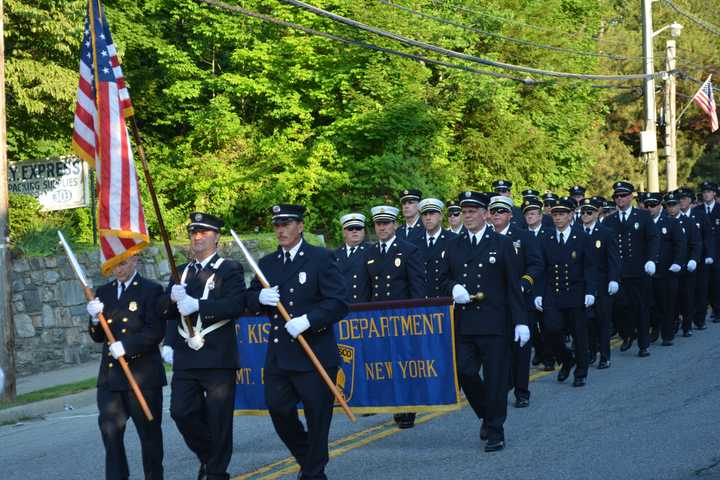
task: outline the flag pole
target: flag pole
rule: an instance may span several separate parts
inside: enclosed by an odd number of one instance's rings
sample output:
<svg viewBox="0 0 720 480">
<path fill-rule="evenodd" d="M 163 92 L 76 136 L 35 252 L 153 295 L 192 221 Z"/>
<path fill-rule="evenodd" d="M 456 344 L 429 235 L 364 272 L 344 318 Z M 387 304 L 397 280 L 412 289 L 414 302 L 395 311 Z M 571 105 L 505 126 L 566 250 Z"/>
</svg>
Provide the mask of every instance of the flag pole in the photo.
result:
<svg viewBox="0 0 720 480">
<path fill-rule="evenodd" d="M 172 275 L 173 283 L 180 284 L 180 278 L 162 215 L 147 161 L 135 115 L 131 117 L 131 128 L 133 137 L 141 162 L 146 182 L 158 223 L 160 233 L 166 252 Z M 189 317 L 182 317 L 187 329 L 190 337 L 194 336 L 194 329 Z"/>
<path fill-rule="evenodd" d="M 676 125 L 679 125 L 681 119 L 683 115 L 686 111 L 691 105 L 694 101 L 694 99 L 698 92 L 700 92 L 710 80 L 712 76 L 712 74 L 710 74 L 706 80 L 695 93 L 691 98 L 691 99 L 688 103 L 681 111 L 678 116 L 676 120 Z"/>
</svg>

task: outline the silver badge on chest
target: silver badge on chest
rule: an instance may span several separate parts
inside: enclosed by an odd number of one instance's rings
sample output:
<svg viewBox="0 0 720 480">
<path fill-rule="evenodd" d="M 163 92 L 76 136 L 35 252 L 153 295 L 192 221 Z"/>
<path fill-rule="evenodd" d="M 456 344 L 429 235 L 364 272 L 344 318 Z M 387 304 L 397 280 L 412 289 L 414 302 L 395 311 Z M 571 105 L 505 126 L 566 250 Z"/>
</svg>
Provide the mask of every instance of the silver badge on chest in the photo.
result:
<svg viewBox="0 0 720 480">
<path fill-rule="evenodd" d="M 496 258 L 494 256 L 490 256 L 488 259 L 488 262 L 492 264 L 496 263 Z"/>
<path fill-rule="evenodd" d="M 639 226 L 640 227 L 638 222 L 635 222 L 634 224 L 634 228 L 635 230 L 639 230 Z"/>
<path fill-rule="evenodd" d="M 306 272 L 302 271 L 304 272 L 299 272 L 298 279 L 298 280 L 301 285 L 306 283 L 307 279 L 307 277 Z"/>
</svg>

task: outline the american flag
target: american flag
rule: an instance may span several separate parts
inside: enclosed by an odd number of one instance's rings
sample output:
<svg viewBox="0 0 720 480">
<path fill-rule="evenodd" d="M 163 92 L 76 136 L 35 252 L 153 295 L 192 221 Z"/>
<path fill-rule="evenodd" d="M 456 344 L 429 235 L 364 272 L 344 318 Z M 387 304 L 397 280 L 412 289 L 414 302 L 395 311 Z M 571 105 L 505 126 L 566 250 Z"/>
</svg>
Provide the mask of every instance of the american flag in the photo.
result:
<svg viewBox="0 0 720 480">
<path fill-rule="evenodd" d="M 132 106 L 124 80 L 116 49 L 112 41 L 107 20 L 100 0 L 88 0 L 80 64 L 80 75 L 74 121 L 73 146 L 79 156 L 95 167 L 98 197 L 98 226 L 103 274 L 108 275 L 114 266 L 146 247 L 150 243 L 143 211 L 129 136 L 125 118 L 133 114 Z"/>
<path fill-rule="evenodd" d="M 711 128 L 711 132 L 715 132 L 719 127 L 716 105 L 714 99 L 713 90 L 711 82 L 711 77 L 709 76 L 708 78 L 692 99 L 709 117 Z"/>
</svg>

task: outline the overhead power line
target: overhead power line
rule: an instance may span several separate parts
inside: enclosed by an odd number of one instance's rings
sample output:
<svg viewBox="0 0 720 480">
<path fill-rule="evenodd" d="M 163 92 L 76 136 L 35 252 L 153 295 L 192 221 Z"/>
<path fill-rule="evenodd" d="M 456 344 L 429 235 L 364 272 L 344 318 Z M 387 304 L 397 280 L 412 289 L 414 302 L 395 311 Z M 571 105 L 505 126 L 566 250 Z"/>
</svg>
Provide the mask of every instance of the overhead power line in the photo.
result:
<svg viewBox="0 0 720 480">
<path fill-rule="evenodd" d="M 681 15 L 707 31 L 716 35 L 720 37 L 720 28 L 681 8 L 676 5 L 670 0 L 660 0 Z"/>
<path fill-rule="evenodd" d="M 446 67 L 505 80 L 510 80 L 528 85 L 532 85 L 552 83 L 552 80 L 537 80 L 530 78 L 521 78 L 493 71 L 477 69 L 463 65 L 443 61 L 386 48 L 317 30 L 270 16 L 251 11 L 238 6 L 227 4 L 218 0 L 196 0 L 212 7 L 232 13 L 236 13 L 277 25 L 302 31 L 309 34 L 322 37 L 348 45 L 354 46 L 401 57 L 423 63 L 427 63 Z"/>
<path fill-rule="evenodd" d="M 426 50 L 432 51 L 446 56 L 507 70 L 557 78 L 564 78 L 584 80 L 611 81 L 642 80 L 664 77 L 668 72 L 662 71 L 651 74 L 615 75 L 602 75 L 561 72 L 541 69 L 493 61 L 483 58 L 458 52 L 415 40 L 362 23 L 327 11 L 297 0 L 280 0 L 281 2 L 293 5 L 316 14 L 358 29 L 361 29 L 392 40 Z"/>
<path fill-rule="evenodd" d="M 502 40 L 507 42 L 534 47 L 535 48 L 581 56 L 602 57 L 614 60 L 623 60 L 644 59 L 640 56 L 629 57 L 600 52 L 594 52 L 564 47 L 542 44 L 528 40 L 516 38 L 466 25 L 456 21 L 428 14 L 402 5 L 396 4 L 387 0 L 377 0 L 383 4 L 407 12 L 413 15 L 428 19 L 436 22 L 457 27 L 465 30 L 470 31 Z"/>
</svg>

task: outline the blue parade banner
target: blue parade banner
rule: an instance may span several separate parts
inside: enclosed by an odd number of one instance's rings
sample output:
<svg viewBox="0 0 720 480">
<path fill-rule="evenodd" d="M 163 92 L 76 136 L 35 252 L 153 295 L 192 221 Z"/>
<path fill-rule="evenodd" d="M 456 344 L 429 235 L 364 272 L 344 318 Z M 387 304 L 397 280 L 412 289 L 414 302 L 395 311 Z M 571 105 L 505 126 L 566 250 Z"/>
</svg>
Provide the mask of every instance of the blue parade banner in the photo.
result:
<svg viewBox="0 0 720 480">
<path fill-rule="evenodd" d="M 334 326 L 342 364 L 335 381 L 355 413 L 388 413 L 451 410 L 459 405 L 460 399 L 455 363 L 454 327 L 451 298 L 400 301 L 354 304 L 346 317 Z M 263 375 L 266 350 L 270 328 L 270 320 L 263 316 L 244 316 L 236 321 L 237 340 L 241 368 L 237 370 L 235 405 L 235 415 L 267 415 L 264 395 Z"/>
</svg>

